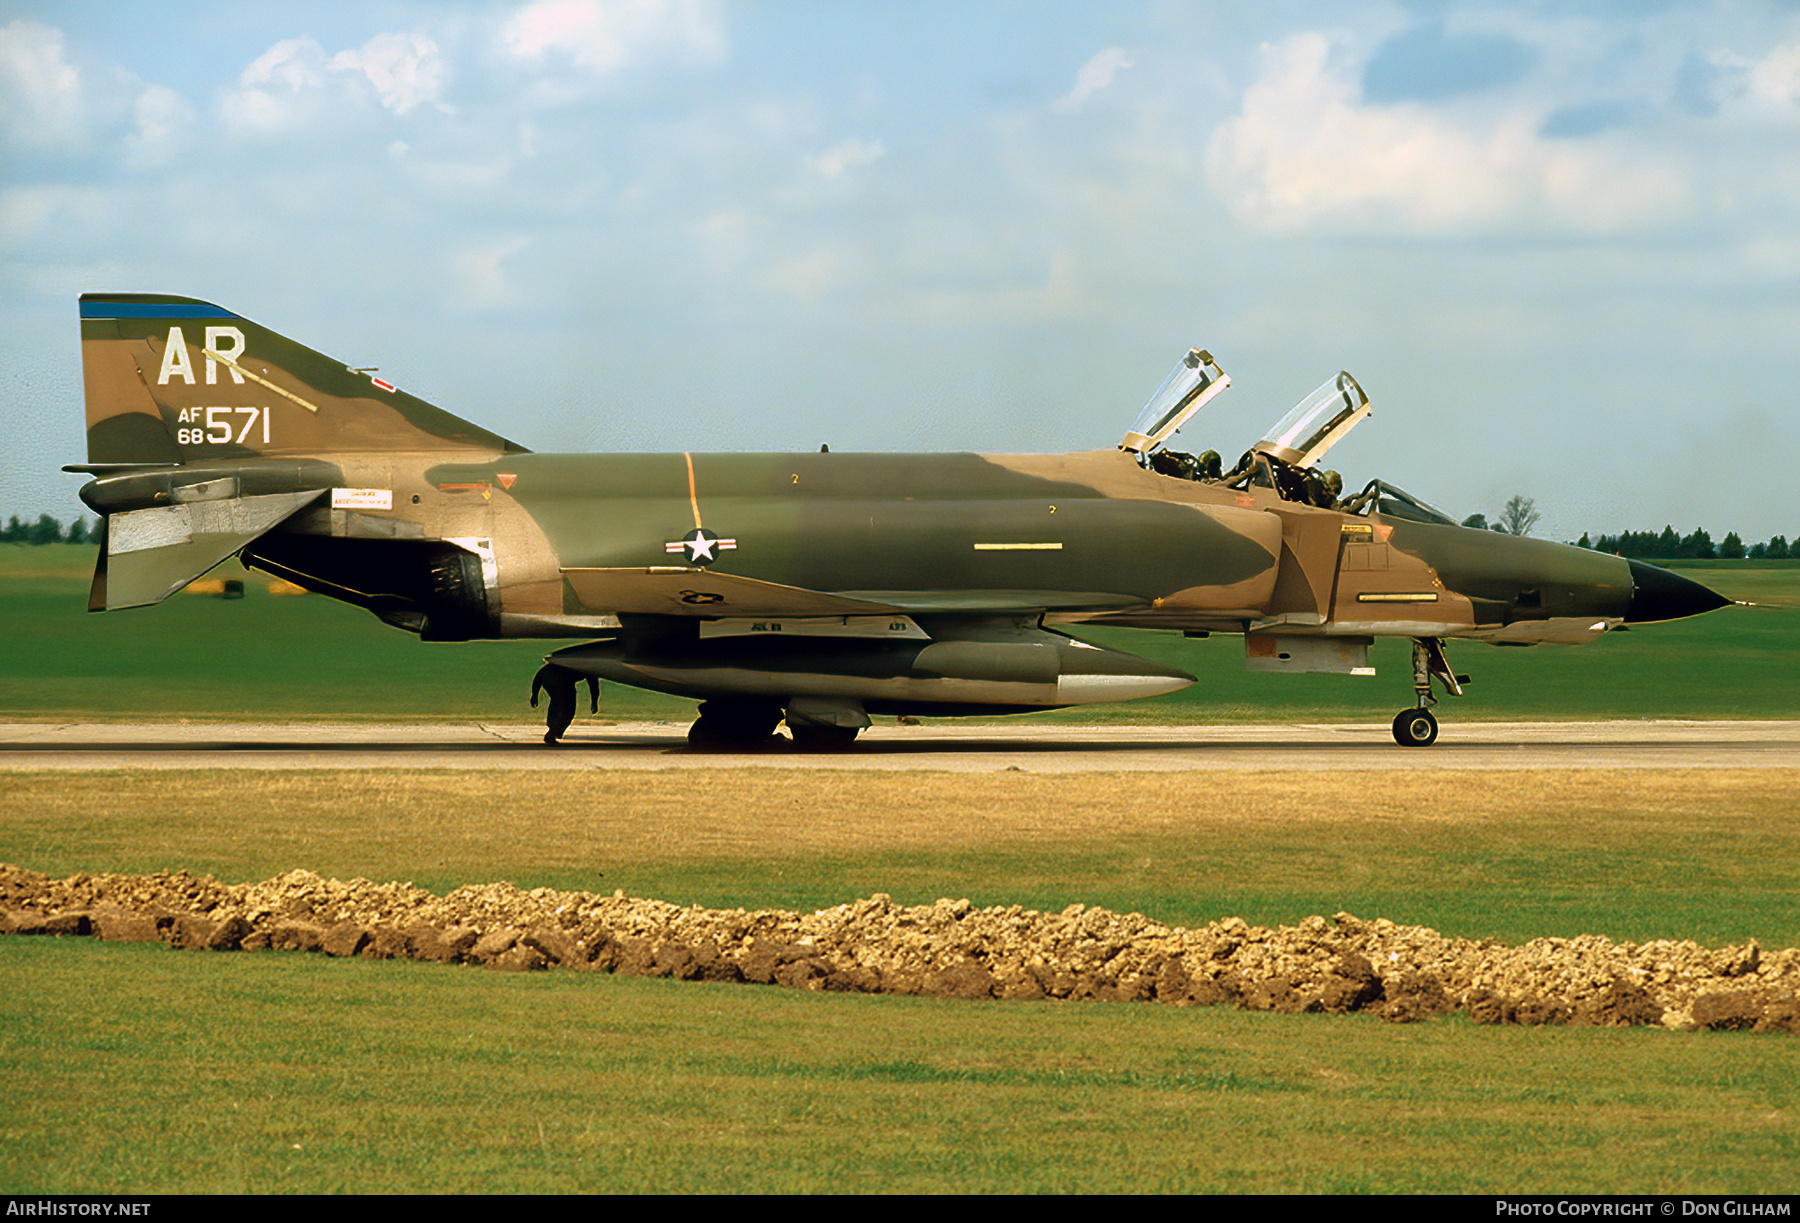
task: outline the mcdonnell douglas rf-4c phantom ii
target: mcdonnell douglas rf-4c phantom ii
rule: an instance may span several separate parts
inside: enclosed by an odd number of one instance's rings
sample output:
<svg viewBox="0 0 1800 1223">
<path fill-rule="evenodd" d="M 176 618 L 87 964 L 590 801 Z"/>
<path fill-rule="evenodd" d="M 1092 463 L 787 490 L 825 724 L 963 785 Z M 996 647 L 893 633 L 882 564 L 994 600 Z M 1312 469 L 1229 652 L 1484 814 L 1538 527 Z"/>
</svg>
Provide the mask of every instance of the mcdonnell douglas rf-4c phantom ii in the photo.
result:
<svg viewBox="0 0 1800 1223">
<path fill-rule="evenodd" d="M 1423 502 L 1377 479 L 1349 497 L 1317 460 L 1370 410 L 1362 390 L 1347 373 L 1326 381 L 1228 471 L 1211 451 L 1196 459 L 1166 447 L 1173 432 L 1230 382 L 1208 352 L 1190 350 L 1113 450 L 1059 455 L 905 454 L 538 454 L 215 305 L 170 295 L 92 294 L 80 298 L 88 451 L 82 500 L 106 520 L 90 610 L 154 605 L 228 557 L 368 611 L 430 642 L 519 637 L 576 639 L 550 655 L 536 683 L 552 690 L 551 741 L 572 713 L 575 682 L 603 678 L 702 701 L 689 741 L 705 747 L 756 746 L 784 722 L 801 748 L 846 747 L 874 714 L 965 715 L 1031 711 L 1160 695 L 1193 683 L 1192 675 L 1064 633 L 1083 624 L 1242 635 L 1251 670 L 1368 673 L 1367 650 L 1377 635 L 1412 638 L 1414 705 L 1396 716 L 1393 735 L 1404 746 L 1435 741 L 1434 685 L 1462 694 L 1442 647 L 1448 637 L 1511 645 L 1586 642 L 1622 625 L 1692 616 L 1727 602 L 1705 587 L 1655 567 L 1557 543 L 1461 527 Z"/>
</svg>

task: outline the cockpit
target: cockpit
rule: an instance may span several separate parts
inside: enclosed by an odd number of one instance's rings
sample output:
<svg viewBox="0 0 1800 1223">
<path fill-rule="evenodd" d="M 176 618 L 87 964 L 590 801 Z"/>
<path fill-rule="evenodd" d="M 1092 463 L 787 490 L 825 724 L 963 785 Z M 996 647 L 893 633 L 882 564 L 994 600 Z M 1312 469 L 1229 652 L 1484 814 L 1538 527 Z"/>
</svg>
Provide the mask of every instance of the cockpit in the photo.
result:
<svg viewBox="0 0 1800 1223">
<path fill-rule="evenodd" d="M 1193 454 L 1172 449 L 1166 444 L 1204 405 L 1230 386 L 1230 379 L 1205 349 L 1190 349 L 1143 407 L 1119 444 L 1144 467 L 1164 475 L 1237 489 L 1257 487 L 1273 490 L 1284 500 L 1352 514 L 1378 513 L 1410 520 L 1455 525 L 1447 515 L 1391 485 L 1376 479 L 1352 496 L 1345 498 L 1339 473 L 1318 467 L 1318 461 L 1372 411 L 1369 400 L 1354 377 L 1342 370 L 1300 401 L 1228 471 L 1215 449 Z"/>
</svg>

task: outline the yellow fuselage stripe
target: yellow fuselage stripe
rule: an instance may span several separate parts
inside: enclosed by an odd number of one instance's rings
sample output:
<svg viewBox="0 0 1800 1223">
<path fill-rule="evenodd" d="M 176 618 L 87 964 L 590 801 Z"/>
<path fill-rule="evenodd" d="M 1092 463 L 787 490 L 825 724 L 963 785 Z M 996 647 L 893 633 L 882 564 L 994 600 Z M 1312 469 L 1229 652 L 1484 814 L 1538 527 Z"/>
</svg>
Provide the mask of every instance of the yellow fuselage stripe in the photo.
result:
<svg viewBox="0 0 1800 1223">
<path fill-rule="evenodd" d="M 703 526 L 698 505 L 695 478 L 691 453 L 684 451 L 684 458 L 686 465 L 688 490 L 695 528 L 699 529 Z"/>
</svg>

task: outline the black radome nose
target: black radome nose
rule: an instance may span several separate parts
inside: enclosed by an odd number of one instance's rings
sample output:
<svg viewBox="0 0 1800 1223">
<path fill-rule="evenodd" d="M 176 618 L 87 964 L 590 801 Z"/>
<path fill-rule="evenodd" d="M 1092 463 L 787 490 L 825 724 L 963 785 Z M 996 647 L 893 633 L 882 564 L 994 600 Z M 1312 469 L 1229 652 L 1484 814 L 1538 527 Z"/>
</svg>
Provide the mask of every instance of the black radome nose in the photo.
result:
<svg viewBox="0 0 1800 1223">
<path fill-rule="evenodd" d="M 1699 583 L 1656 566 L 1630 559 L 1629 564 L 1634 586 L 1634 593 L 1625 616 L 1626 623 L 1641 623 L 1667 621 L 1698 615 L 1728 605 L 1733 602 Z"/>
</svg>

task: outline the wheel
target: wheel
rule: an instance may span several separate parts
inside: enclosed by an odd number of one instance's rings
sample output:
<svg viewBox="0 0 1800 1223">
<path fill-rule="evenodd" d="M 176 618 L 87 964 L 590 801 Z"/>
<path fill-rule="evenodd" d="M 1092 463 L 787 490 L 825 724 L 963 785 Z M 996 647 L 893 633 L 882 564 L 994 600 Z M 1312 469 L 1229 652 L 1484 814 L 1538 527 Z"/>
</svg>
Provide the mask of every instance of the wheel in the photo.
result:
<svg viewBox="0 0 1800 1223">
<path fill-rule="evenodd" d="M 691 725 L 686 735 L 689 746 L 701 750 L 726 750 L 732 746 L 732 737 L 728 725 L 721 720 L 702 716 Z"/>
<path fill-rule="evenodd" d="M 824 753 L 845 751 L 852 746 L 861 728 L 789 722 L 788 728 L 796 749 L 807 752 Z"/>
<path fill-rule="evenodd" d="M 1415 708 L 1403 711 L 1394 718 L 1392 729 L 1395 740 L 1402 746 L 1411 747 L 1429 746 L 1436 741 L 1439 728 L 1435 717 L 1425 708 Z"/>
<path fill-rule="evenodd" d="M 718 751 L 751 750 L 768 744 L 781 715 L 780 708 L 751 702 L 708 700 L 699 707 L 700 715 L 690 728 L 687 736 L 689 745 L 700 750 Z"/>
</svg>

